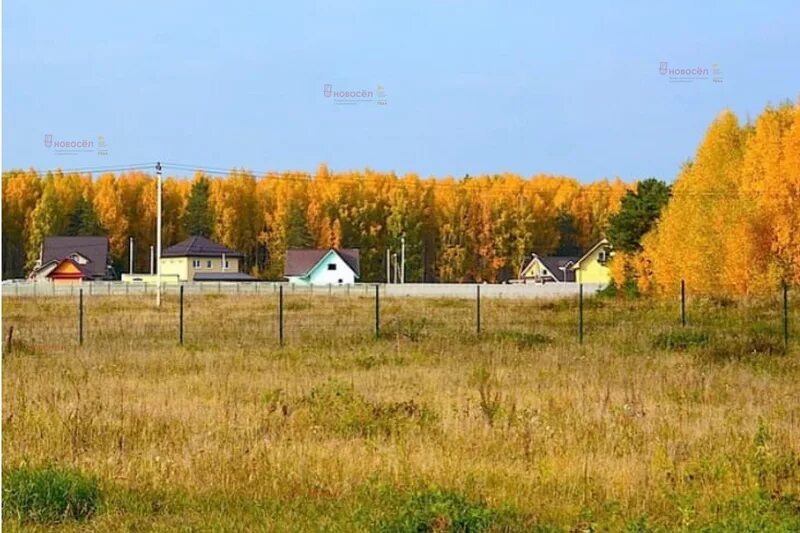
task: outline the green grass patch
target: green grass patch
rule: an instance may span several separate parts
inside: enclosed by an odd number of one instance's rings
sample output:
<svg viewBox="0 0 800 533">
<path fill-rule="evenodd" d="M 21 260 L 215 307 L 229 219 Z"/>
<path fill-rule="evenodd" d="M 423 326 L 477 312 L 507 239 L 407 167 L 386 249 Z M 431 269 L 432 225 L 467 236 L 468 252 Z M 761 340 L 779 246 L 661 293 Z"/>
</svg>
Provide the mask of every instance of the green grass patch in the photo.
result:
<svg viewBox="0 0 800 533">
<path fill-rule="evenodd" d="M 518 515 L 512 511 L 492 509 L 484 502 L 469 499 L 459 493 L 434 489 L 428 489 L 401 495 L 395 506 L 395 510 L 378 523 L 372 530 L 385 533 L 457 532 L 461 533 L 491 531 L 521 531 L 530 530 L 522 524 Z"/>
<path fill-rule="evenodd" d="M 430 322 L 426 317 L 406 317 L 402 318 L 396 318 L 389 321 L 386 325 L 381 328 L 381 335 L 385 338 L 396 338 L 398 337 L 406 339 L 412 342 L 417 342 L 425 338 L 428 333 Z"/>
<path fill-rule="evenodd" d="M 512 344 L 522 349 L 528 349 L 540 346 L 552 344 L 552 339 L 544 334 L 533 332 L 529 332 L 506 330 L 502 330 L 492 333 L 484 338 L 488 340 L 504 343 Z"/>
<path fill-rule="evenodd" d="M 353 387 L 339 382 L 330 381 L 311 390 L 309 394 L 297 402 L 296 408 L 298 416 L 308 415 L 312 424 L 341 435 L 356 437 L 391 436 L 413 427 L 429 426 L 437 419 L 436 415 L 425 406 L 412 400 L 397 402 L 379 402 L 371 401 L 356 393 Z"/>
<path fill-rule="evenodd" d="M 706 346 L 710 340 L 710 336 L 707 332 L 689 329 L 681 329 L 672 331 L 662 332 L 656 335 L 652 341 L 652 346 L 657 349 L 681 351 L 700 346 Z"/>
<path fill-rule="evenodd" d="M 3 470 L 3 517 L 15 519 L 21 522 L 56 523 L 68 520 L 85 520 L 95 514 L 100 504 L 101 494 L 97 481 L 75 470 L 51 466 L 40 468 L 22 466 Z"/>
</svg>

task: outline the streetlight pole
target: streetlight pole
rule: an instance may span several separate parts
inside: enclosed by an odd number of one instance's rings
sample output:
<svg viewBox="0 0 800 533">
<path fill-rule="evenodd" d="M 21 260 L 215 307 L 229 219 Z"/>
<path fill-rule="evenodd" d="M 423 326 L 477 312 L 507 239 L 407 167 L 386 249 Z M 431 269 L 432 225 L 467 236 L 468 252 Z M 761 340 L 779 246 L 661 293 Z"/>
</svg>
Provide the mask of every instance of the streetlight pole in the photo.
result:
<svg viewBox="0 0 800 533">
<path fill-rule="evenodd" d="M 157 283 L 156 300 L 157 307 L 161 307 L 161 272 L 160 265 L 162 242 L 162 167 L 159 161 L 156 163 L 157 183 L 157 221 L 156 244 L 156 279 Z"/>
<path fill-rule="evenodd" d="M 401 262 L 400 283 L 404 285 L 405 279 L 405 235 L 401 235 Z"/>
</svg>

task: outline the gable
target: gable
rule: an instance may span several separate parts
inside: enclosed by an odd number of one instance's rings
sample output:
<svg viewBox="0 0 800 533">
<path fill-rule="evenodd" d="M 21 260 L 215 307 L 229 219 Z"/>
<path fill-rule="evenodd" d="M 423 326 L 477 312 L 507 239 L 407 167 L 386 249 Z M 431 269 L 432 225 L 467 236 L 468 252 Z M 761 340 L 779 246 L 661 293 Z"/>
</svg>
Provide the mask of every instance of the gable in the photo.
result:
<svg viewBox="0 0 800 533">
<path fill-rule="evenodd" d="M 284 268 L 284 277 L 303 277 L 311 275 L 312 271 L 323 261 L 327 259 L 330 253 L 335 253 L 341 260 L 345 262 L 350 270 L 354 273 L 357 278 L 360 274 L 359 265 L 359 249 L 330 249 L 291 249 L 287 250 Z"/>
<path fill-rule="evenodd" d="M 358 278 L 357 274 L 344 258 L 334 250 L 330 249 L 307 274 L 308 278 L 313 278 L 328 270 L 332 268 L 339 272 L 344 271 L 348 271 Z"/>
<path fill-rule="evenodd" d="M 607 239 L 603 239 L 593 247 L 572 266 L 572 270 L 578 270 L 585 269 L 591 266 L 598 266 L 603 268 L 607 268 L 607 261 L 610 260 L 611 246 Z"/>
<path fill-rule="evenodd" d="M 109 263 L 109 247 L 107 237 L 99 236 L 47 236 L 43 241 L 41 263 L 43 267 L 52 261 L 60 262 L 67 257 L 82 265 L 86 265 L 90 274 L 97 277 L 102 277 L 106 276 Z M 72 259 L 74 255 L 78 259 Z"/>
<path fill-rule="evenodd" d="M 61 261 L 47 276 L 57 278 L 61 277 L 70 278 L 79 278 L 88 277 L 78 264 L 68 258 Z"/>
</svg>

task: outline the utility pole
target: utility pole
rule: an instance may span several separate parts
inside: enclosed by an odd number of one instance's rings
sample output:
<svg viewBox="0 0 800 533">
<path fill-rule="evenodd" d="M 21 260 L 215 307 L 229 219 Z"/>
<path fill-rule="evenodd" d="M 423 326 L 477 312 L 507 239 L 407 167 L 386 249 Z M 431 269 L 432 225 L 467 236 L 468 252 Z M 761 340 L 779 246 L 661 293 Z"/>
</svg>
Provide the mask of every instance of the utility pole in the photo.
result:
<svg viewBox="0 0 800 533">
<path fill-rule="evenodd" d="M 391 283 L 391 253 L 390 248 L 387 247 L 386 252 L 386 282 L 387 284 Z"/>
<path fill-rule="evenodd" d="M 133 275 L 133 270 L 134 254 L 133 245 L 134 241 L 132 236 L 129 239 L 129 273 Z"/>
<path fill-rule="evenodd" d="M 157 183 L 157 226 L 156 249 L 156 279 L 157 283 L 156 300 L 157 307 L 161 307 L 161 271 L 160 266 L 162 239 L 161 231 L 162 227 L 162 167 L 159 161 L 156 163 Z"/>
<path fill-rule="evenodd" d="M 401 238 L 401 262 L 400 279 L 400 283 L 403 284 L 405 283 L 405 234 Z"/>
</svg>

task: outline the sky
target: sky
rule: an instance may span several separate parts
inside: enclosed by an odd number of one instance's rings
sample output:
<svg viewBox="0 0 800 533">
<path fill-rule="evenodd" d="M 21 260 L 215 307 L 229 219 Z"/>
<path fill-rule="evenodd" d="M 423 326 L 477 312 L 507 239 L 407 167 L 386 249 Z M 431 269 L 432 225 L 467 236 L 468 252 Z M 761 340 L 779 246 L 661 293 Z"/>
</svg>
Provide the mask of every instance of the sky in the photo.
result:
<svg viewBox="0 0 800 533">
<path fill-rule="evenodd" d="M 606 177 L 674 179 L 681 164 L 692 157 L 709 124 L 722 109 L 730 108 L 744 121 L 757 116 L 766 105 L 800 98 L 800 71 L 798 67 L 800 3 L 795 0 L 764 2 L 475 2 L 467 1 L 389 2 L 242 2 L 234 1 L 40 2 L 5 0 L 2 21 L 2 168 L 56 169 L 111 167 L 158 161 L 205 168 L 243 167 L 256 171 L 314 170 L 324 162 L 334 171 L 364 169 L 442 177 L 512 172 L 527 176 L 544 173 L 570 176 L 588 182 Z M 167 163 L 167 174 L 181 174 Z"/>
</svg>

